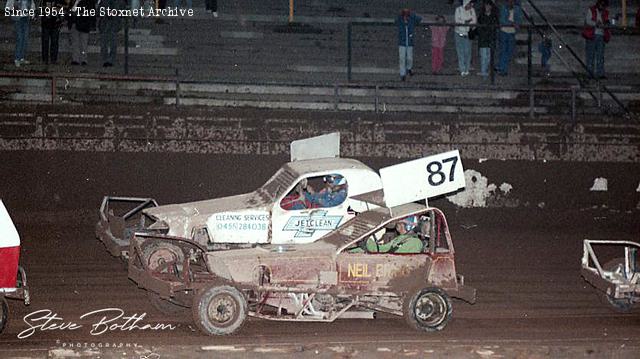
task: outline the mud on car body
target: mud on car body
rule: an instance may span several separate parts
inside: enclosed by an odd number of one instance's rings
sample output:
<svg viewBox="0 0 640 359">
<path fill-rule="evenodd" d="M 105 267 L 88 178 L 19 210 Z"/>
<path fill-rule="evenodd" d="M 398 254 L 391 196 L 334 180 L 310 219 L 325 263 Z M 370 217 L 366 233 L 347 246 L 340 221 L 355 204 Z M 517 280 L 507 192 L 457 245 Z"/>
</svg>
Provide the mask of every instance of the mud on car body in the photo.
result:
<svg viewBox="0 0 640 359">
<path fill-rule="evenodd" d="M 362 213 L 314 243 L 294 245 L 270 244 L 253 248 L 222 251 L 208 251 L 193 240 L 176 240 L 168 235 L 136 234 L 131 242 L 129 269 L 130 279 L 173 307 L 191 307 L 194 322 L 202 332 L 212 335 L 232 334 L 240 328 L 248 315 L 270 320 L 331 322 L 339 318 L 373 318 L 374 312 L 385 312 L 404 317 L 412 327 L 426 331 L 442 330 L 452 315 L 451 297 L 459 298 L 471 303 L 475 302 L 475 289 L 465 286 L 463 277 L 456 272 L 454 249 L 444 214 L 438 209 L 412 203 L 391 208 L 379 207 Z M 409 217 L 419 218 L 423 229 L 414 235 L 424 243 L 416 252 L 390 251 L 383 253 L 366 249 L 364 242 L 381 240 Z M 144 247 L 154 243 L 160 245 L 164 242 L 178 244 L 181 254 L 177 260 L 169 260 L 152 269 L 144 257 Z"/>
</svg>

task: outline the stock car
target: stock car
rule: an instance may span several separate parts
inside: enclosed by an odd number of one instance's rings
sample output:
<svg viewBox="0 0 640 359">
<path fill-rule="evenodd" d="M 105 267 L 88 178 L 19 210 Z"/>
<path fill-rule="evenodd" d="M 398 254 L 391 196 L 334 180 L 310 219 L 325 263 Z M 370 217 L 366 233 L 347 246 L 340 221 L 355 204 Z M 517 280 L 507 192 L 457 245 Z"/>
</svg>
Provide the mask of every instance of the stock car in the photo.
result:
<svg viewBox="0 0 640 359">
<path fill-rule="evenodd" d="M 374 205 L 356 199 L 358 195 L 381 189 L 382 184 L 379 174 L 356 159 L 339 158 L 339 137 L 337 133 L 293 142 L 291 146 L 292 161 L 283 165 L 263 186 L 250 193 L 195 202 L 159 206 L 153 198 L 119 197 L 104 196 L 99 213 L 100 219 L 96 226 L 96 234 L 112 255 L 126 258 L 131 237 L 138 231 L 166 234 L 170 236 L 190 239 L 211 250 L 248 247 L 258 244 L 311 243 L 351 219 L 356 213 L 365 211 Z M 327 177 L 339 177 L 346 196 L 342 202 L 326 206 L 311 205 L 305 202 L 298 206 L 291 207 L 291 199 L 302 196 L 311 187 L 318 191 Z M 161 250 L 147 249 L 150 257 L 162 258 L 179 255 L 174 246 L 165 245 Z"/>
<path fill-rule="evenodd" d="M 427 206 L 427 199 L 464 187 L 464 175 L 458 151 L 452 151 L 380 169 L 380 178 L 384 188 L 353 197 L 369 208 L 348 220 L 318 240 L 306 244 L 273 243 L 250 247 L 213 251 L 197 239 L 147 231 L 134 234 L 130 242 L 128 270 L 130 279 L 148 291 L 155 307 L 165 312 L 177 312 L 186 307 L 191 307 L 195 323 L 205 334 L 216 335 L 231 334 L 240 328 L 248 315 L 273 320 L 310 321 L 330 322 L 345 317 L 371 318 L 375 312 L 385 312 L 405 317 L 411 326 L 426 331 L 443 330 L 452 315 L 450 296 L 471 302 L 475 302 L 475 290 L 464 285 L 464 278 L 456 273 L 453 245 L 444 215 L 440 210 Z M 425 204 L 417 204 L 419 199 L 425 199 Z"/>
<path fill-rule="evenodd" d="M 584 239 L 583 244 L 583 250 L 581 274 L 585 280 L 598 290 L 603 301 L 609 305 L 616 312 L 630 312 L 640 301 L 640 243 L 621 240 L 594 240 Z M 622 256 L 612 258 L 601 265 L 596 248 L 598 248 L 603 254 L 606 246 L 610 250 L 614 249 L 622 250 Z"/>
<path fill-rule="evenodd" d="M 0 334 L 5 327 L 8 320 L 9 307 L 6 298 L 12 299 L 23 300 L 27 306 L 30 301 L 26 275 L 24 269 L 19 265 L 20 245 L 20 237 L 1 199 L 0 202 Z"/>
<path fill-rule="evenodd" d="M 239 330 L 248 316 L 281 321 L 331 322 L 339 318 L 373 318 L 375 312 L 385 312 L 404 317 L 411 327 L 425 331 L 443 330 L 452 315 L 451 296 L 474 304 L 476 295 L 475 289 L 465 285 L 463 276 L 456 272 L 454 249 L 444 214 L 439 209 L 415 203 L 409 203 L 393 207 L 379 207 L 362 213 L 314 243 L 294 245 L 272 244 L 251 248 L 220 251 L 209 251 L 196 241 L 160 234 L 136 233 L 130 243 L 129 277 L 140 286 L 166 300 L 166 307 L 191 307 L 194 322 L 201 331 L 209 335 L 227 335 Z M 378 252 L 365 245 L 368 241 L 380 241 L 408 218 L 420 218 L 421 224 L 419 234 L 414 235 L 422 241 L 421 249 L 413 252 L 397 251 Z M 149 266 L 145 258 L 144 247 L 154 243 L 162 246 L 162 242 L 174 244 L 182 253 L 179 260 L 167 261 L 156 267 Z"/>
</svg>

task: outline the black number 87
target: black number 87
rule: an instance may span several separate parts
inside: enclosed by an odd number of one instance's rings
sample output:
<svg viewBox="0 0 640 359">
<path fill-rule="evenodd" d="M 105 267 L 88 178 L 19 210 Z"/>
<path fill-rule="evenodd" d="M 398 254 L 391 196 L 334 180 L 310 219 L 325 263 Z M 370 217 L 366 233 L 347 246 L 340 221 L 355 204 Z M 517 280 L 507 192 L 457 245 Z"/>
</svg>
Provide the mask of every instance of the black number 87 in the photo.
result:
<svg viewBox="0 0 640 359">
<path fill-rule="evenodd" d="M 438 186 L 444 183 L 446 179 L 446 175 L 442 172 L 443 164 L 445 163 L 452 162 L 449 172 L 449 182 L 454 181 L 454 173 L 458 158 L 456 156 L 444 159 L 440 162 L 441 161 L 433 161 L 427 164 L 426 168 L 429 174 L 428 179 L 428 183 L 432 186 Z"/>
</svg>

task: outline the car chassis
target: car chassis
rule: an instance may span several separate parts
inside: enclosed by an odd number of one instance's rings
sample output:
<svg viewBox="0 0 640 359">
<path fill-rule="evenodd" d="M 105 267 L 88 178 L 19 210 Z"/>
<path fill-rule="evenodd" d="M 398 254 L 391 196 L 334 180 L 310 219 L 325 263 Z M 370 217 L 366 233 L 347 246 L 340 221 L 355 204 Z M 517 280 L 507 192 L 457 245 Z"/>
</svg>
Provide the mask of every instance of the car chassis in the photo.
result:
<svg viewBox="0 0 640 359">
<path fill-rule="evenodd" d="M 623 312 L 629 312 L 640 300 L 640 243 L 630 241 L 616 240 L 591 240 L 585 239 L 583 242 L 583 252 L 581 273 L 584 279 L 593 286 L 601 293 L 605 303 L 608 303 L 614 311 Z M 624 251 L 623 257 L 616 258 L 604 264 L 601 264 L 594 248 L 596 246 L 610 246 L 622 247 Z"/>
</svg>

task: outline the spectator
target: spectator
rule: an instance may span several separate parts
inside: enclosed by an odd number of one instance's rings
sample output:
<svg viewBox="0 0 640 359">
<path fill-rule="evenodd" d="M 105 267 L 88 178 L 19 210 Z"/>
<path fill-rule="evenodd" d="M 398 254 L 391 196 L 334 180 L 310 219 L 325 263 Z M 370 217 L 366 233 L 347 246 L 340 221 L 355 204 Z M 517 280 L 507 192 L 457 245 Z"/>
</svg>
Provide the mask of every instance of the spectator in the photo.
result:
<svg viewBox="0 0 640 359">
<path fill-rule="evenodd" d="M 44 0 L 42 4 L 43 11 L 42 9 L 43 16 L 41 19 L 41 31 L 42 59 L 43 63 L 47 64 L 51 63 L 56 65 L 58 56 L 58 47 L 60 28 L 64 19 L 62 10 L 65 4 L 62 0 Z"/>
<path fill-rule="evenodd" d="M 499 47 L 500 53 L 499 58 L 499 62 L 497 70 L 499 75 L 506 76 L 508 73 L 508 68 L 515 49 L 516 41 L 516 33 L 522 21 L 522 10 L 519 4 L 514 1 L 516 0 L 506 0 L 506 3 L 501 5 L 499 17 L 500 28 L 499 35 Z"/>
<path fill-rule="evenodd" d="M 174 0 L 174 7 L 179 8 L 181 7 L 181 0 Z M 187 9 L 192 9 L 192 0 L 186 0 L 186 5 Z"/>
<path fill-rule="evenodd" d="M 549 61 L 552 54 L 552 42 L 551 38 L 549 34 L 544 34 L 542 40 L 539 45 L 539 49 L 541 56 L 541 66 L 545 77 L 550 77 L 550 66 Z"/>
<path fill-rule="evenodd" d="M 486 78 L 489 74 L 489 69 L 492 62 L 496 39 L 496 28 L 498 23 L 497 10 L 492 0 L 484 0 L 482 5 L 481 12 L 478 17 L 478 23 L 485 26 L 478 27 L 478 44 L 480 59 L 480 75 Z"/>
<path fill-rule="evenodd" d="M 639 6 L 637 11 L 635 15 L 635 26 L 637 30 L 640 30 L 640 6 Z"/>
<path fill-rule="evenodd" d="M 459 25 L 454 28 L 455 36 L 456 50 L 458 57 L 458 65 L 461 76 L 465 76 L 469 75 L 469 72 L 471 60 L 471 43 L 469 36 L 470 26 L 464 26 L 467 25 L 474 25 L 477 23 L 477 19 L 472 0 L 463 0 L 463 4 L 455 9 L 455 24 L 466 24 L 464 25 Z"/>
<path fill-rule="evenodd" d="M 120 30 L 121 22 L 121 17 L 116 15 L 113 16 L 107 15 L 100 18 L 99 17 L 98 28 L 100 32 L 100 38 L 101 56 L 103 63 L 103 67 L 111 67 L 116 61 L 118 41 L 118 31 Z M 99 0 L 97 7 L 99 9 L 109 8 L 112 9 L 124 9 L 126 6 L 122 0 Z"/>
<path fill-rule="evenodd" d="M 87 65 L 87 55 L 89 34 L 91 30 L 95 28 L 96 20 L 95 16 L 77 16 L 76 13 L 79 9 L 87 9 L 87 10 L 95 8 L 95 2 L 92 0 L 74 0 L 69 19 L 68 26 L 71 31 L 72 65 Z"/>
<path fill-rule="evenodd" d="M 206 11 L 211 12 L 214 17 L 218 17 L 217 6 L 217 0 L 205 0 L 205 5 Z"/>
<path fill-rule="evenodd" d="M 399 58 L 399 65 L 401 80 L 405 81 L 407 75 L 413 75 L 412 69 L 413 63 L 413 52 L 414 40 L 415 26 L 419 24 L 422 20 L 422 18 L 406 8 L 401 10 L 400 15 L 396 18 L 396 23 L 398 30 Z"/>
<path fill-rule="evenodd" d="M 29 61 L 25 59 L 28 50 L 28 46 L 30 23 L 29 11 L 35 11 L 35 4 L 33 0 L 7 0 L 5 7 L 5 12 L 16 14 L 12 18 L 14 25 L 16 40 L 15 44 L 14 63 L 16 67 L 20 67 L 22 65 L 29 64 Z"/>
<path fill-rule="evenodd" d="M 608 0 L 597 0 L 596 4 L 587 9 L 585 19 L 585 26 L 582 35 L 585 39 L 585 47 L 586 63 L 587 69 L 591 77 L 598 78 L 604 78 L 604 56 L 605 44 L 610 41 L 611 33 L 608 27 L 609 23 Z"/>
<path fill-rule="evenodd" d="M 438 74 L 442 70 L 444 49 L 446 43 L 447 35 L 449 28 L 448 26 L 431 25 L 431 29 L 432 51 L 432 74 Z M 436 15 L 436 22 L 442 23 L 446 22 L 445 17 L 441 15 Z"/>
</svg>

